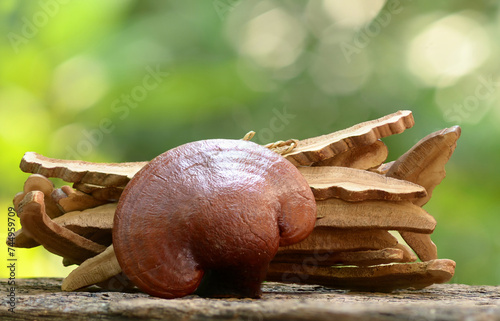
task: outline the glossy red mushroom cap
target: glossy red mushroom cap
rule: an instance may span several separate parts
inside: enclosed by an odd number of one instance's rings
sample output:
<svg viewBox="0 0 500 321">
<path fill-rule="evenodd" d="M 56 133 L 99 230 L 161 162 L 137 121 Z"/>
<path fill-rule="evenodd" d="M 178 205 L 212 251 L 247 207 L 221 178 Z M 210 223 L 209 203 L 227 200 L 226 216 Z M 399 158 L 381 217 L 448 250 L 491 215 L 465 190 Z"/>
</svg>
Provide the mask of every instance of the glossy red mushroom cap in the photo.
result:
<svg viewBox="0 0 500 321">
<path fill-rule="evenodd" d="M 259 297 L 261 293 L 260 286 L 265 277 L 269 263 L 280 246 L 288 245 L 301 241 L 311 233 L 316 219 L 316 203 L 308 183 L 291 163 L 281 156 L 255 143 L 238 140 L 206 140 L 189 143 L 170 150 L 158 156 L 133 177 L 125 189 L 119 201 L 114 220 L 113 243 L 118 261 L 124 273 L 142 290 L 152 295 L 167 298 L 181 297 L 192 293 L 198 289 L 197 294 L 207 296 Z"/>
</svg>

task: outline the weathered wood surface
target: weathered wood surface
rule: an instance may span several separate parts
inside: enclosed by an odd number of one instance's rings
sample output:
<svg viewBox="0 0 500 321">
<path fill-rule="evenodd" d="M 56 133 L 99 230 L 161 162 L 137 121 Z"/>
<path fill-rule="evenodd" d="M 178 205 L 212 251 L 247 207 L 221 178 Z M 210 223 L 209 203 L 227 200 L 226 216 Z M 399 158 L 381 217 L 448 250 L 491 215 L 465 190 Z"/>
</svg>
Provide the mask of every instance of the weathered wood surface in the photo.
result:
<svg viewBox="0 0 500 321">
<path fill-rule="evenodd" d="M 179 299 L 169 300 L 154 298 L 139 292 L 115 292 L 101 291 L 96 286 L 87 291 L 73 292 L 64 292 L 60 290 L 62 279 L 44 278 L 46 279 L 16 279 L 16 304 L 15 313 L 8 312 L 6 303 L 8 303 L 7 280 L 1 280 L 2 308 L 0 312 L 0 320 L 128 320 L 242 320 L 246 321 L 269 320 L 313 320 L 318 321 L 329 320 L 500 320 L 500 286 L 472 286 L 452 284 L 436 285 L 417 291 L 408 290 L 391 293 L 371 293 L 351 292 L 310 285 L 297 285 L 274 283 L 266 283 L 263 288 L 264 292 L 263 298 L 259 300 L 243 299 L 204 299 L 194 295 Z"/>
</svg>

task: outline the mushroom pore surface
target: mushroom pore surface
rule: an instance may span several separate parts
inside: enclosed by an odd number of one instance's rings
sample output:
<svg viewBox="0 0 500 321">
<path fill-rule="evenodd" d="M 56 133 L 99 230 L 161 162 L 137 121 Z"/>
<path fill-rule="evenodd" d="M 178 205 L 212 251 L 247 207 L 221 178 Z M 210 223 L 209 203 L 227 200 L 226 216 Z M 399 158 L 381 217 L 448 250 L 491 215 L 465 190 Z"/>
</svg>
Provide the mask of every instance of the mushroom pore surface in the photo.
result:
<svg viewBox="0 0 500 321">
<path fill-rule="evenodd" d="M 125 189 L 119 201 L 114 220 L 113 243 L 118 261 L 124 273 L 142 290 L 152 295 L 167 298 L 181 297 L 195 292 L 203 296 L 259 297 L 261 293 L 260 286 L 265 277 L 269 263 L 276 253 L 279 246 L 289 245 L 305 239 L 313 229 L 316 218 L 316 203 L 308 184 L 297 169 L 283 157 L 257 144 L 248 141 L 219 139 L 192 142 L 170 150 L 158 156 L 134 176 Z"/>
</svg>

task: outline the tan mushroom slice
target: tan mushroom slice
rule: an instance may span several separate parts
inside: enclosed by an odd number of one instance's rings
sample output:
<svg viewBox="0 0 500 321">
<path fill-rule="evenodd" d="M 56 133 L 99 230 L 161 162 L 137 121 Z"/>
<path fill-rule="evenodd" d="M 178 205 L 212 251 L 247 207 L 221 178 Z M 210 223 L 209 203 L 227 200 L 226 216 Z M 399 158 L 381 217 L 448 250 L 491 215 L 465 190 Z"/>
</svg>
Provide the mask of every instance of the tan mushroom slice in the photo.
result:
<svg viewBox="0 0 500 321">
<path fill-rule="evenodd" d="M 66 212 L 79 211 L 105 204 L 107 203 L 107 201 L 99 200 L 90 195 L 74 189 L 69 186 L 64 186 L 60 188 L 68 197 L 61 198 L 58 202 L 59 206 Z"/>
<path fill-rule="evenodd" d="M 103 186 L 125 186 L 131 178 L 143 167 L 148 163 L 146 162 L 116 163 L 96 163 L 73 160 L 65 160 L 49 158 L 33 152 L 27 152 L 22 159 L 20 166 L 22 171 L 30 173 L 37 173 L 47 177 L 57 177 L 62 179 L 67 182 L 71 182 L 75 183 L 79 182 Z"/>
<path fill-rule="evenodd" d="M 80 211 L 75 211 L 69 212 L 53 220 L 54 222 L 79 234 L 78 232 L 85 233 L 87 228 L 88 229 L 106 230 L 111 231 L 113 224 L 113 220 L 117 205 L 117 203 L 110 203 Z"/>
<path fill-rule="evenodd" d="M 411 128 L 414 124 L 414 120 L 411 111 L 398 111 L 398 112 L 385 116 L 376 120 L 369 121 L 355 125 L 347 129 L 335 132 L 330 134 L 307 139 L 299 141 L 296 147 L 290 152 L 282 155 L 296 166 L 302 165 L 306 166 L 325 160 L 352 148 L 374 144 L 378 139 L 392 135 L 401 133 L 408 128 Z"/>
<path fill-rule="evenodd" d="M 369 250 L 375 250 L 393 247 L 397 244 L 397 239 L 388 232 L 381 230 L 345 230 L 325 228 L 315 228 L 311 234 L 303 241 L 290 246 L 280 247 L 278 251 L 279 254 L 288 253 L 326 253 L 352 251 Z"/>
<path fill-rule="evenodd" d="M 21 228 L 15 232 L 14 241 L 14 247 L 23 248 L 31 248 L 39 246 L 40 244 L 30 236 L 28 234 L 25 230 Z"/>
<path fill-rule="evenodd" d="M 73 188 L 82 192 L 90 195 L 98 200 L 111 201 L 117 201 L 122 193 L 124 188 L 122 187 L 108 187 L 89 184 L 81 183 L 74 183 Z"/>
<path fill-rule="evenodd" d="M 46 177 L 42 175 L 38 174 L 33 174 L 28 177 L 24 184 L 24 191 L 26 192 L 35 191 L 39 191 L 43 192 L 44 195 L 50 195 L 52 192 L 54 188 L 54 184 Z"/>
<path fill-rule="evenodd" d="M 392 165 L 393 165 L 395 161 L 390 162 L 386 163 L 380 165 L 380 166 L 373 168 L 369 169 L 369 171 L 374 172 L 381 175 L 385 175 L 389 170 Z"/>
<path fill-rule="evenodd" d="M 19 213 L 19 209 L 18 207 L 21 202 L 24 198 L 26 194 L 24 191 L 23 192 L 19 192 L 14 196 L 13 201 L 14 208 L 17 214 L 18 211 Z"/>
<path fill-rule="evenodd" d="M 66 228 L 75 233 L 99 244 L 107 245 L 111 244 L 111 237 L 114 214 L 118 203 L 110 203 L 107 204 L 81 211 L 75 211 L 66 213 L 54 219 L 52 221 L 62 227 Z M 41 245 L 33 239 L 22 229 L 20 229 L 15 236 L 16 247 L 33 247 L 39 245 Z M 75 262 L 69 261 L 66 265 L 76 264 Z"/>
<path fill-rule="evenodd" d="M 343 229 L 382 229 L 387 230 L 410 231 L 422 233 L 432 233 L 436 225 L 436 221 L 433 217 L 420 207 L 413 204 L 409 201 L 396 202 L 390 201 L 374 201 L 348 202 L 338 199 L 330 199 L 322 201 L 317 201 L 317 214 L 318 218 L 315 227 L 329 227 Z"/>
<path fill-rule="evenodd" d="M 387 248 L 379 250 L 357 251 L 325 253 L 323 254 L 315 253 L 300 254 L 288 253 L 280 253 L 275 256 L 272 262 L 287 263 L 295 263 L 311 265 L 329 266 L 334 265 L 345 265 L 366 266 L 399 262 L 404 262 L 404 253 L 401 249 L 391 248 Z"/>
<path fill-rule="evenodd" d="M 409 232 L 401 231 L 400 233 L 405 242 L 413 249 L 421 261 L 427 261 L 434 260 L 438 258 L 437 249 L 436 245 L 433 243 L 429 234 L 425 234 Z"/>
<path fill-rule="evenodd" d="M 425 188 L 413 183 L 397 179 L 393 179 L 368 171 L 344 167 L 328 166 L 323 166 L 319 167 L 297 167 L 310 186 L 312 190 L 316 200 L 324 200 L 332 198 L 339 198 L 346 201 L 354 202 L 368 200 L 389 200 L 393 201 L 410 200 L 427 196 Z"/>
<path fill-rule="evenodd" d="M 63 215 L 54 220 L 54 222 L 82 236 L 99 244 L 109 246 L 112 242 L 112 230 L 114 214 L 118 203 L 111 203 L 80 211 L 69 212 Z"/>
<path fill-rule="evenodd" d="M 62 291 L 74 291 L 104 281 L 121 273 L 122 271 L 119 265 L 114 252 L 113 246 L 111 245 L 103 252 L 83 262 L 80 266 L 75 269 L 63 280 L 62 287 Z"/>
<path fill-rule="evenodd" d="M 94 256 L 103 251 L 106 247 L 91 241 L 65 228 L 60 226 L 50 219 L 45 212 L 44 199 L 43 192 L 35 191 L 27 194 L 20 205 L 19 217 L 24 230 L 26 230 L 32 238 L 42 245 L 50 252 L 70 259 L 76 262 L 82 262 L 87 259 Z"/>
<path fill-rule="evenodd" d="M 387 159 L 388 153 L 388 148 L 381 140 L 377 140 L 374 144 L 353 148 L 351 148 L 332 157 L 319 162 L 313 163 L 312 166 L 337 166 L 353 168 L 365 170 L 378 167 Z"/>
<path fill-rule="evenodd" d="M 417 257 L 411 249 L 407 246 L 403 244 L 399 243 L 393 248 L 400 249 L 402 252 L 403 250 L 403 261 L 401 262 L 414 262 L 418 259 Z"/>
<path fill-rule="evenodd" d="M 446 176 L 445 165 L 448 161 L 456 148 L 457 141 L 461 134 L 461 129 L 458 125 L 445 129 L 432 133 L 421 140 L 407 152 L 404 154 L 394 163 L 385 176 L 406 180 L 420 185 L 426 188 L 428 196 L 414 201 L 416 205 L 422 206 L 428 202 L 432 195 L 433 190 L 442 180 Z"/>
<path fill-rule="evenodd" d="M 18 212 L 18 207 L 19 203 L 23 200 L 25 195 L 29 192 L 34 191 L 40 191 L 44 193 L 45 199 L 46 212 L 49 217 L 54 218 L 62 214 L 64 212 L 53 199 L 51 195 L 54 190 L 54 186 L 52 182 L 47 178 L 41 175 L 37 174 L 31 174 L 27 179 L 24 184 L 23 192 L 17 193 L 13 200 L 14 207 Z"/>
<path fill-rule="evenodd" d="M 456 265 L 454 261 L 445 259 L 424 262 L 378 265 L 366 267 L 334 267 L 312 266 L 284 263 L 271 263 L 266 279 L 269 281 L 303 283 L 304 284 L 315 284 L 344 289 L 363 291 L 389 292 L 394 290 L 410 288 L 419 289 L 438 283 L 444 283 L 449 281 L 453 277 Z"/>
</svg>

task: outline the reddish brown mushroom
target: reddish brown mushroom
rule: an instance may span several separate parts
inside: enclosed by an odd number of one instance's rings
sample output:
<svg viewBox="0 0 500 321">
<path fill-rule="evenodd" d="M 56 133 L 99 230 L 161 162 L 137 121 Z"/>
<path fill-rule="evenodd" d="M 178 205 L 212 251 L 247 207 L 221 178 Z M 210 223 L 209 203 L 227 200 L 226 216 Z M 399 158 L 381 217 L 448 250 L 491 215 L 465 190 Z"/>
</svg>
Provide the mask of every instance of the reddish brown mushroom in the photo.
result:
<svg viewBox="0 0 500 321">
<path fill-rule="evenodd" d="M 226 140 L 206 140 L 186 144 L 161 154 L 138 172 L 126 187 L 119 201 L 114 221 L 113 242 L 118 261 L 123 271 L 132 282 L 144 291 L 152 295 L 167 298 L 181 297 L 192 293 L 196 290 L 198 295 L 216 297 L 259 297 L 261 293 L 260 285 L 265 278 L 269 264 L 280 246 L 290 245 L 305 239 L 313 229 L 316 218 L 316 206 L 314 197 L 306 181 L 292 164 L 281 156 L 259 145 L 248 141 Z"/>
</svg>

